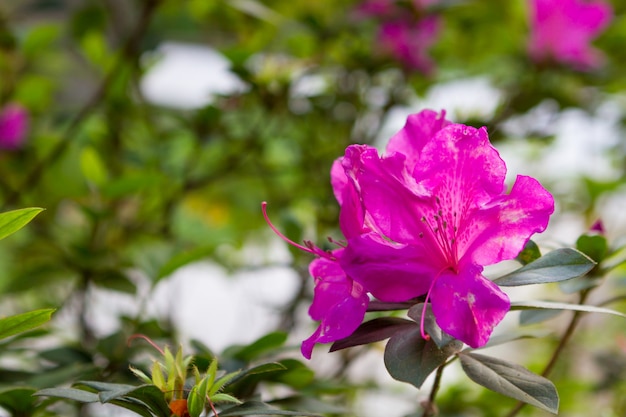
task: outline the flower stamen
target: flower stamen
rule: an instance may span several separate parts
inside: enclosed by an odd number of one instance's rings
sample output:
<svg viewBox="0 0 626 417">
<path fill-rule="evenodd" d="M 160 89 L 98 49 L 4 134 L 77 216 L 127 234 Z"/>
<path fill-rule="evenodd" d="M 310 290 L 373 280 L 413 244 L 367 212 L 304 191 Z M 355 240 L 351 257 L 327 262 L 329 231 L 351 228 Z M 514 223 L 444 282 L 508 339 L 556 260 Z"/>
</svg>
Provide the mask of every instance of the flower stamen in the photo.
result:
<svg viewBox="0 0 626 417">
<path fill-rule="evenodd" d="M 262 210 L 263 216 L 266 222 L 273 232 L 277 235 L 283 240 L 287 243 L 299 249 L 314 255 L 328 259 L 333 260 L 335 259 L 331 254 L 315 246 L 313 242 L 306 240 L 304 241 L 304 245 L 301 245 L 295 242 L 288 238 L 277 229 L 271 222 L 267 213 L 267 202 L 263 201 L 261 205 L 262 205 Z M 331 242 L 336 243 L 340 246 L 344 247 L 338 243 L 331 240 Z"/>
</svg>

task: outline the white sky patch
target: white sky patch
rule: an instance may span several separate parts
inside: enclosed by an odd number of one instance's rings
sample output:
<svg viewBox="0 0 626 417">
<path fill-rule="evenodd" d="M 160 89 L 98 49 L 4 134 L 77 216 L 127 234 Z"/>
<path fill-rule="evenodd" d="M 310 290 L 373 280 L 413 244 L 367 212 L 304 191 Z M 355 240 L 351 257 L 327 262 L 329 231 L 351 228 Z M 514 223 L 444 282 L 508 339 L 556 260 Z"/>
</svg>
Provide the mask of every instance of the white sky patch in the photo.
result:
<svg viewBox="0 0 626 417">
<path fill-rule="evenodd" d="M 438 111 L 446 109 L 446 118 L 453 121 L 458 121 L 472 117 L 487 118 L 491 117 L 502 99 L 502 93 L 496 88 L 493 85 L 489 79 L 485 77 L 476 77 L 457 80 L 436 84 L 430 88 L 421 104 L 422 108 L 428 108 Z"/>
<path fill-rule="evenodd" d="M 245 91 L 248 87 L 234 73 L 230 72 L 230 62 L 221 54 L 215 50 L 206 46 L 167 41 L 160 45 L 154 54 L 158 59 L 143 78 L 140 85 L 142 93 L 150 103 L 164 106 L 183 109 L 195 109 L 211 104 L 216 94 L 227 95 Z"/>
</svg>

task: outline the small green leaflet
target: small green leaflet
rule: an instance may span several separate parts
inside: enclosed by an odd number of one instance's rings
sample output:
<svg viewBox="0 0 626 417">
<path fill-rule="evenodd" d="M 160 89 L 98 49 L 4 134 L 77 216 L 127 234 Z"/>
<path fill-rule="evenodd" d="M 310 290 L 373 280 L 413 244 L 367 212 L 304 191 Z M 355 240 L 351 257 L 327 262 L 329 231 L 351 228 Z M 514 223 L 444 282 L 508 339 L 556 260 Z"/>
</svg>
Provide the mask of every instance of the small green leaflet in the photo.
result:
<svg viewBox="0 0 626 417">
<path fill-rule="evenodd" d="M 53 309 L 40 309 L 0 319 L 0 339 L 12 336 L 35 328 L 49 321 L 53 312 L 56 311 Z"/>
<path fill-rule="evenodd" d="M 516 286 L 547 283 L 563 281 L 583 276 L 594 268 L 596 263 L 583 253 L 571 248 L 562 248 L 553 251 L 530 263 L 504 276 L 494 279 L 495 283 L 500 286 Z"/>
<path fill-rule="evenodd" d="M 21 209 L 0 213 L 0 239 L 3 239 L 17 231 L 27 224 L 37 215 L 45 209 L 41 208 L 24 208 Z"/>
</svg>

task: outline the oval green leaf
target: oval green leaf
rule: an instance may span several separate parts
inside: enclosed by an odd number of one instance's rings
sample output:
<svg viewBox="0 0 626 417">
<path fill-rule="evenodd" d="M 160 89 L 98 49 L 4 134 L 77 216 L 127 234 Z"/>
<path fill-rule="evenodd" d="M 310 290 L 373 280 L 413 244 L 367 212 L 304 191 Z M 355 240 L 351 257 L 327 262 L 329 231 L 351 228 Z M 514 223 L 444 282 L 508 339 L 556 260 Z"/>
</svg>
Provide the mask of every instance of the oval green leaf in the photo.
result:
<svg viewBox="0 0 626 417">
<path fill-rule="evenodd" d="M 478 354 L 462 352 L 458 354 L 463 370 L 471 380 L 493 391 L 529 404 L 555 414 L 558 412 L 559 400 L 557 390 L 551 381 L 530 371 L 524 367 L 500 359 Z"/>
<path fill-rule="evenodd" d="M 547 283 L 564 281 L 582 276 L 589 272 L 595 267 L 596 263 L 586 255 L 572 248 L 562 248 L 553 251 L 530 263 L 504 276 L 494 279 L 494 282 L 500 286 L 516 286 Z"/>
<path fill-rule="evenodd" d="M 420 331 L 419 326 L 415 325 L 413 327 L 401 330 L 391 337 L 385 349 L 384 356 L 384 362 L 388 371 L 393 378 L 400 381 L 407 382 L 418 388 L 420 388 L 426 379 L 435 369 L 444 364 L 450 354 L 461 349 L 462 343 L 456 340 L 450 343 L 444 349 L 439 349 L 432 339 L 427 341 L 422 338 Z"/>
</svg>

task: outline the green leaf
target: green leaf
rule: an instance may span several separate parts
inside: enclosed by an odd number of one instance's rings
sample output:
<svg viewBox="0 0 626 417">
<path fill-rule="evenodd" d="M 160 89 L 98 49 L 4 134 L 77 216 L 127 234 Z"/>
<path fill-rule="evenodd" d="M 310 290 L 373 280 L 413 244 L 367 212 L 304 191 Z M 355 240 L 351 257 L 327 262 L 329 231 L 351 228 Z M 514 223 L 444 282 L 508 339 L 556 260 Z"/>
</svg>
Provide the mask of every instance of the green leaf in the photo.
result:
<svg viewBox="0 0 626 417">
<path fill-rule="evenodd" d="M 587 305 L 572 304 L 546 301 L 518 301 L 511 303 L 511 310 L 543 309 L 554 310 L 567 310 L 583 312 L 597 313 L 610 314 L 626 318 L 626 314 L 621 313 L 617 311 L 601 307 L 598 307 Z"/>
<path fill-rule="evenodd" d="M 146 384 L 137 387 L 126 395 L 128 397 L 133 398 L 141 401 L 149 407 L 153 415 L 159 417 L 169 417 L 171 413 L 168 404 L 165 400 L 163 392 L 154 385 Z"/>
<path fill-rule="evenodd" d="M 330 349 L 331 352 L 355 346 L 377 342 L 389 338 L 398 331 L 407 327 L 412 327 L 416 324 L 412 321 L 396 317 L 380 317 L 368 321 L 362 324 L 349 336 L 334 342 Z"/>
<path fill-rule="evenodd" d="M 526 244 L 524 248 L 518 255 L 516 258 L 522 265 L 526 265 L 540 258 L 541 254 L 539 248 L 535 242 L 530 239 Z"/>
<path fill-rule="evenodd" d="M 263 379 L 274 381 L 288 385 L 298 390 L 310 385 L 315 380 L 315 373 L 304 364 L 296 359 L 287 358 L 278 362 L 286 368 L 284 371 L 271 374 Z"/>
<path fill-rule="evenodd" d="M 246 361 L 251 361 L 257 358 L 266 352 L 274 350 L 282 346 L 287 339 L 287 334 L 284 332 L 272 332 L 260 338 L 252 343 L 237 350 L 233 355 L 234 358 Z"/>
<path fill-rule="evenodd" d="M 461 341 L 455 341 L 451 343 L 443 349 L 439 349 L 436 344 L 432 339 L 427 341 L 422 338 L 420 331 L 419 326 L 415 325 L 411 328 L 399 331 L 389 340 L 385 349 L 384 356 L 384 362 L 388 371 L 393 378 L 400 381 L 407 382 L 419 388 L 433 371 L 445 363 L 448 357 L 453 353 L 461 349 L 462 345 Z"/>
<path fill-rule="evenodd" d="M 188 410 L 190 417 L 199 417 L 204 410 L 206 402 L 206 396 L 199 393 L 201 387 L 193 387 L 187 399 Z M 207 382 L 205 377 L 205 379 L 203 379 L 203 383 Z"/>
<path fill-rule="evenodd" d="M 500 286 L 515 286 L 546 283 L 563 281 L 585 275 L 597 264 L 594 261 L 582 253 L 574 249 L 568 248 L 562 248 L 553 251 L 511 273 L 495 279 L 494 282 Z"/>
<path fill-rule="evenodd" d="M 131 366 L 129 366 L 129 370 L 137 377 L 145 383 L 148 384 L 152 384 L 152 382 L 151 378 L 147 376 L 144 372 L 138 369 Z"/>
<path fill-rule="evenodd" d="M 605 237 L 600 235 L 581 235 L 578 239 L 576 243 L 576 248 L 580 251 L 584 253 L 596 262 L 599 263 L 603 261 L 606 257 L 608 253 L 608 245 L 607 241 Z"/>
<path fill-rule="evenodd" d="M 39 208 L 24 208 L 21 209 L 0 213 L 0 240 L 12 234 L 20 229 L 30 222 L 35 216 L 45 209 Z"/>
<path fill-rule="evenodd" d="M 51 319 L 51 316 L 55 309 L 41 309 L 0 319 L 0 339 L 15 335 L 35 328 L 47 322 Z"/>
<path fill-rule="evenodd" d="M 209 387 L 207 394 L 211 397 L 224 387 L 227 384 L 237 376 L 240 372 L 241 371 L 236 371 L 225 375 L 217 380 L 213 385 Z"/>
<path fill-rule="evenodd" d="M 462 368 L 471 380 L 493 391 L 529 404 L 555 414 L 558 412 L 559 398 L 555 387 L 552 382 L 545 378 L 531 372 L 522 366 L 504 361 L 500 359 L 478 354 L 460 352 L 458 356 L 461 362 Z"/>
<path fill-rule="evenodd" d="M 318 417 L 319 414 L 283 410 L 277 409 L 259 401 L 251 401 L 243 404 L 228 408 L 219 412 L 219 417 L 249 416 L 255 415 L 272 416 L 305 416 Z"/>
<path fill-rule="evenodd" d="M 424 322 L 424 327 L 425 331 L 432 339 L 440 350 L 456 339 L 443 331 L 437 324 L 430 304 L 428 304 L 426 311 L 426 316 Z M 417 323 L 421 323 L 421 321 L 424 304 L 420 303 L 415 305 L 409 309 L 407 315 Z"/>
<path fill-rule="evenodd" d="M 22 416 L 33 415 L 34 403 L 33 395 L 37 390 L 30 388 L 16 387 L 18 388 L 11 388 L 0 391 L 0 407 L 9 412 L 13 416 Z"/>
<path fill-rule="evenodd" d="M 65 399 L 76 401 L 83 403 L 92 403 L 99 402 L 98 394 L 79 389 L 71 388 L 46 388 L 48 389 L 43 389 L 36 392 L 32 395 L 39 396 L 44 396 Z"/>
<path fill-rule="evenodd" d="M 231 395 L 222 393 L 219 393 L 212 396 L 211 399 L 214 403 L 227 402 L 239 404 L 242 404 L 242 401 L 238 399 Z"/>
</svg>

